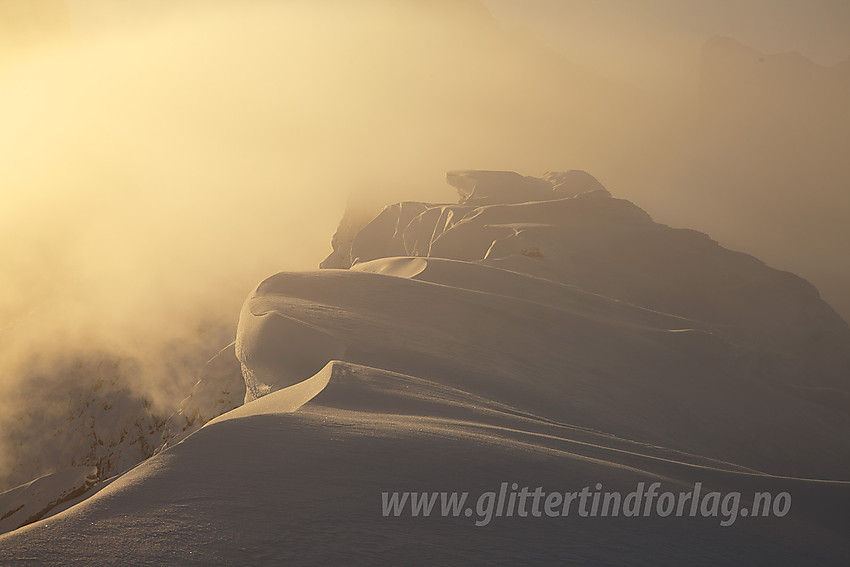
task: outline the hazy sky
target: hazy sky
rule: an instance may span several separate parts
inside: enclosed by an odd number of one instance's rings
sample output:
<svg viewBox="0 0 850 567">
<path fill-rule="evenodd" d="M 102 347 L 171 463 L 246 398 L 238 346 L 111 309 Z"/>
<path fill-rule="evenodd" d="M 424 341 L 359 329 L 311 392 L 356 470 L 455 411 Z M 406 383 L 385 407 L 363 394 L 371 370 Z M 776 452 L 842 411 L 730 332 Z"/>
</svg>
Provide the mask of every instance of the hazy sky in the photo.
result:
<svg viewBox="0 0 850 567">
<path fill-rule="evenodd" d="M 576 62 L 596 67 L 612 77 L 624 78 L 652 91 L 662 87 L 671 79 L 680 87 L 691 87 L 696 80 L 699 48 L 706 39 L 715 35 L 726 35 L 766 53 L 797 51 L 821 65 L 833 65 L 850 56 L 850 0 L 483 0 L 497 18 L 526 28 Z M 598 30 L 609 30 L 608 34 L 601 35 Z M 612 35 L 621 41 L 611 42 Z"/>
<path fill-rule="evenodd" d="M 577 63 L 593 67 L 613 79 L 624 79 L 650 91 L 663 92 L 672 88 L 677 92 L 694 90 L 697 78 L 699 48 L 707 38 L 717 35 L 729 36 L 766 53 L 796 51 L 823 65 L 832 65 L 850 56 L 850 0 L 480 0 L 507 28 L 524 28 Z M 99 29 L 107 29 L 133 22 L 140 24 L 163 18 L 172 6 L 192 4 L 198 0 L 184 0 L 178 3 L 167 0 L 149 0 L 145 2 L 116 2 L 112 0 L 68 0 L 77 35 L 87 36 Z M 227 1 L 207 0 L 206 4 L 223 3 Z"/>
</svg>

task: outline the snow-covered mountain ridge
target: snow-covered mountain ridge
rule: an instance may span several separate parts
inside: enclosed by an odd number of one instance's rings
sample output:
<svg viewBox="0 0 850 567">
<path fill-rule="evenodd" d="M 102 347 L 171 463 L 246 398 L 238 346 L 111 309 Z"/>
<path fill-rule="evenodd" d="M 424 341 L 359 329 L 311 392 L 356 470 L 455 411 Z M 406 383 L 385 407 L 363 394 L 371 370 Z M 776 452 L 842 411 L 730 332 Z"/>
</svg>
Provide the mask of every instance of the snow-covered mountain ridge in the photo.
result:
<svg viewBox="0 0 850 567">
<path fill-rule="evenodd" d="M 368 223 L 343 218 L 331 255 L 317 272 L 280 272 L 260 283 L 244 302 L 235 343 L 216 356 L 171 427 L 171 446 L 73 507 L 0 538 L 0 560 L 14 565 L 30 558 L 76 564 L 397 563 L 449 561 L 483 565 L 497 560 L 544 564 L 714 565 L 751 563 L 842 565 L 848 559 L 846 506 L 850 503 L 850 415 L 847 404 L 850 330 L 804 279 L 769 267 L 748 255 L 724 249 L 702 233 L 659 225 L 633 203 L 615 198 L 584 171 L 550 174 L 538 179 L 505 172 L 450 172 L 462 204 L 401 203 L 387 207 Z M 722 492 L 789 492 L 793 511 L 785 518 L 743 518 L 727 529 L 706 518 L 502 519 L 481 529 L 463 518 L 385 518 L 379 508 L 382 490 L 468 490 L 479 494 L 505 481 L 565 491 L 598 484 L 623 491 L 654 480 L 678 491 L 699 482 Z M 233 383 L 237 364 L 242 367 L 243 387 Z M 245 404 L 226 412 L 241 393 Z"/>
</svg>

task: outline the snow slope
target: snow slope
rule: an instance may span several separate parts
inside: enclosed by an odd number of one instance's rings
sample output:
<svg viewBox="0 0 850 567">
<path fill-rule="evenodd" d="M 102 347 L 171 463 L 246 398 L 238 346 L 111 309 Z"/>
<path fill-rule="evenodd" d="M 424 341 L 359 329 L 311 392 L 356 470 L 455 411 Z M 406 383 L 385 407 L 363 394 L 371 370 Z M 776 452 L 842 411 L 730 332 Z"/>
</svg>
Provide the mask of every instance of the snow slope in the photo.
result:
<svg viewBox="0 0 850 567">
<path fill-rule="evenodd" d="M 0 520 L 0 531 L 8 532 L 39 519 L 57 506 L 82 495 L 98 481 L 98 468 L 82 466 L 64 470 L 60 472 L 44 476 L 0 494 L 0 509 L 5 510 Z"/>
<path fill-rule="evenodd" d="M 87 501 L 55 517 L 3 537 L 0 557 L 10 564 L 28 557 L 59 564 L 210 565 L 251 564 L 491 564 L 497 561 L 528 564 L 695 565 L 740 564 L 807 565 L 840 564 L 846 560 L 846 505 L 850 504 L 850 488 L 846 483 L 809 481 L 755 474 L 737 467 L 562 424 L 423 379 L 345 363 L 331 363 L 298 392 L 299 385 L 279 391 L 223 416 L 175 447 L 144 463 Z M 725 529 L 714 519 L 608 518 L 601 521 L 578 518 L 503 518 L 483 528 L 466 518 L 381 518 L 379 493 L 386 490 L 494 490 L 504 481 L 576 491 L 590 482 L 602 482 L 608 489 L 630 490 L 636 482 L 657 480 L 684 491 L 695 479 L 717 490 L 789 490 L 796 498 L 792 517 L 744 519 Z M 292 414 L 292 410 L 317 388 L 320 393 Z"/>
<path fill-rule="evenodd" d="M 850 559 L 850 461 L 850 414 L 846 411 L 848 328 L 805 281 L 718 246 L 705 236 L 655 224 L 643 211 L 596 188 L 541 201 L 468 205 L 470 195 L 496 197 L 486 184 L 492 180 L 503 193 L 519 175 L 464 173 L 477 182 L 464 205 L 403 204 L 390 207 L 351 238 L 340 235 L 334 261 L 353 260 L 351 268 L 277 274 L 260 283 L 244 303 L 234 350 L 245 376 L 245 404 L 222 415 L 71 508 L 0 538 L 2 564 L 227 565 L 331 564 L 846 565 Z M 476 512 L 456 517 L 383 517 L 382 491 L 495 491 L 504 482 L 566 493 L 597 485 L 625 493 L 656 480 L 672 491 L 689 491 L 699 481 L 709 490 L 741 492 L 746 506 L 758 491 L 789 492 L 794 503 L 785 517 L 741 517 L 731 526 L 703 517 L 495 518 L 486 526 L 475 526 Z M 222 402 L 199 394 L 194 404 L 199 407 Z M 536 191 L 560 176 L 528 182 Z"/>
</svg>

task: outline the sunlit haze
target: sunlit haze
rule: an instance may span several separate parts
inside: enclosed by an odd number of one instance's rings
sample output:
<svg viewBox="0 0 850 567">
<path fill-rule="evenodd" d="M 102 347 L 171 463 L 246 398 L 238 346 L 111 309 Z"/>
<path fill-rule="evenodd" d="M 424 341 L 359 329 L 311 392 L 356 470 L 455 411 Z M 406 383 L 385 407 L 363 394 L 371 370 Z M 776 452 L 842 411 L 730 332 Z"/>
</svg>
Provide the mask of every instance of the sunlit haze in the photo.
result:
<svg viewBox="0 0 850 567">
<path fill-rule="evenodd" d="M 0 462 L 0 489 L 46 471 L 5 433 L 30 422 L 29 437 L 39 438 L 38 424 L 65 410 L 65 399 L 40 396 L 40 387 L 70 388 L 68 368 L 97 357 L 133 361 L 131 389 L 168 414 L 197 380 L 197 366 L 232 340 L 241 303 L 257 282 L 278 271 L 312 269 L 330 252 L 330 239 L 348 203 L 373 215 L 397 200 L 453 201 L 455 191 L 443 183 L 446 171 L 460 168 L 510 170 L 537 176 L 551 170 L 583 169 L 595 175 L 616 197 L 631 199 L 663 223 L 706 231 L 722 244 L 808 278 L 846 319 L 850 314 L 850 228 L 850 180 L 845 155 L 850 139 L 850 4 L 842 1 L 483 1 L 368 0 L 363 2 L 0 0 L 0 397 L 0 456 L 15 463 Z"/>
</svg>

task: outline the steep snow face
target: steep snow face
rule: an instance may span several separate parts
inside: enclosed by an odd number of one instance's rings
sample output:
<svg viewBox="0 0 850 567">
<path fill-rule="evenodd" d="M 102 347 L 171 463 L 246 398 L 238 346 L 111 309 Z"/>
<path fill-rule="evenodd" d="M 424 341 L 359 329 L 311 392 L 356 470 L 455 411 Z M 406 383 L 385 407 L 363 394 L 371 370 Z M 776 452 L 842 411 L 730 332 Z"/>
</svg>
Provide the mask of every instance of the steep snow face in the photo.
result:
<svg viewBox="0 0 850 567">
<path fill-rule="evenodd" d="M 289 317 L 275 309 L 275 295 L 288 293 L 287 285 L 283 290 L 275 287 L 282 278 L 264 281 L 255 293 L 268 301 L 246 303 L 241 317 L 253 322 L 257 327 L 237 335 L 236 353 L 242 364 L 242 372 L 246 385 L 245 402 L 250 402 L 271 392 L 300 382 L 319 371 L 329 360 L 343 357 L 347 345 L 332 331 L 297 318 Z"/>
</svg>

